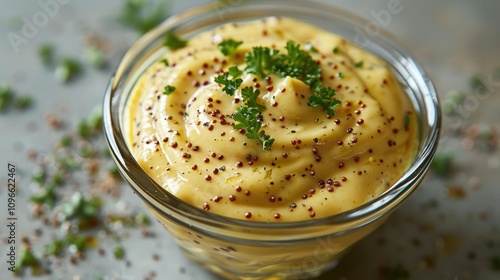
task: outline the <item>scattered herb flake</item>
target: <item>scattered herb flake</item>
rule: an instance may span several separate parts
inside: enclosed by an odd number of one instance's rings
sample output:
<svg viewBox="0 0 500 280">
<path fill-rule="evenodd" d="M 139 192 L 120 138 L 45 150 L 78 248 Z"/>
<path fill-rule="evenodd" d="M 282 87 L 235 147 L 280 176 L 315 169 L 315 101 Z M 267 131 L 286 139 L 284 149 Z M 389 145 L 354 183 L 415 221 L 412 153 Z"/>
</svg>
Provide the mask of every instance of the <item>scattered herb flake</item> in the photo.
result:
<svg viewBox="0 0 500 280">
<path fill-rule="evenodd" d="M 438 175 L 442 176 L 447 174 L 451 167 L 453 160 L 454 155 L 450 152 L 445 153 L 441 152 L 436 154 L 432 162 L 430 167 L 433 172 Z"/>
<path fill-rule="evenodd" d="M 9 104 L 13 97 L 12 91 L 11 90 L 9 86 L 3 83 L 0 83 L 0 112 L 2 112 L 6 110 Z"/>
<path fill-rule="evenodd" d="M 33 101 L 31 97 L 29 96 L 15 96 L 13 100 L 13 106 L 17 109 L 23 110 L 28 108 L 32 105 Z"/>
<path fill-rule="evenodd" d="M 71 220 L 85 218 L 95 217 L 99 215 L 102 205 L 102 200 L 96 197 L 89 199 L 85 199 L 82 193 L 76 191 L 73 195 L 69 201 L 62 205 L 61 213 L 63 220 Z"/>
<path fill-rule="evenodd" d="M 56 200 L 55 188 L 54 186 L 50 186 L 43 189 L 43 190 L 40 194 L 36 195 L 30 197 L 30 200 L 35 203 L 46 205 L 51 208 L 53 208 L 55 204 Z"/>
<path fill-rule="evenodd" d="M 164 65 L 168 67 L 169 65 L 169 61 L 165 58 L 161 59 L 160 62 L 164 64 Z"/>
<path fill-rule="evenodd" d="M 81 71 L 81 67 L 80 63 L 76 60 L 71 58 L 64 58 L 64 59 L 60 61 L 56 67 L 55 74 L 56 78 L 61 82 L 65 83 L 70 81 L 74 79 Z"/>
<path fill-rule="evenodd" d="M 337 46 L 333 49 L 333 53 L 336 54 L 338 54 L 340 52 L 340 48 Z"/>
<path fill-rule="evenodd" d="M 225 56 L 229 56 L 234 54 L 239 46 L 244 42 L 240 41 L 236 41 L 231 38 L 229 39 L 223 40 L 222 42 L 218 44 L 218 48 Z"/>
<path fill-rule="evenodd" d="M 146 0 L 126 0 L 122 9 L 121 13 L 118 18 L 118 21 L 124 25 L 134 29 L 142 35 L 160 23 L 166 18 L 167 12 L 166 5 L 162 2 L 158 3 L 158 5 L 153 5 L 152 1 Z"/>
<path fill-rule="evenodd" d="M 170 49 L 173 50 L 179 49 L 184 47 L 187 45 L 187 41 L 185 40 L 183 40 L 173 33 L 172 32 L 168 32 L 165 36 L 164 42 L 164 46 L 165 46 Z"/>
<path fill-rule="evenodd" d="M 119 260 L 122 260 L 125 256 L 125 251 L 123 247 L 121 245 L 117 245 L 117 247 L 116 245 L 113 251 L 114 257 Z"/>
<path fill-rule="evenodd" d="M 355 63 L 355 67 L 358 68 L 362 68 L 364 63 L 363 61 L 358 61 L 360 62 Z"/>
<path fill-rule="evenodd" d="M 94 47 L 91 47 L 86 49 L 85 53 L 85 57 L 88 63 L 97 69 L 102 69 L 106 67 L 107 65 L 107 61 L 104 52 L 98 48 Z"/>
<path fill-rule="evenodd" d="M 163 94 L 168 95 L 169 95 L 175 91 L 176 89 L 176 87 L 170 85 L 166 85 L 168 86 L 165 86 Z"/>
<path fill-rule="evenodd" d="M 55 61 L 55 54 L 54 46 L 51 44 L 44 44 L 38 47 L 38 54 L 39 58 L 43 65 L 47 67 L 51 67 L 54 65 Z"/>
</svg>

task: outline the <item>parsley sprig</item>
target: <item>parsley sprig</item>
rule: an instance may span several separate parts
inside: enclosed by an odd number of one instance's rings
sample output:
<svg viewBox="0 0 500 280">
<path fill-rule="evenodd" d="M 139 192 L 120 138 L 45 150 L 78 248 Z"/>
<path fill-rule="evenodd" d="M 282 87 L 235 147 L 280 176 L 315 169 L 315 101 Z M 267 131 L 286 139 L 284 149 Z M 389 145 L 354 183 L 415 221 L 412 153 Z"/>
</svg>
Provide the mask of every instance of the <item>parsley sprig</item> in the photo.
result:
<svg viewBox="0 0 500 280">
<path fill-rule="evenodd" d="M 236 40 L 229 38 L 231 39 L 227 39 L 218 44 L 218 48 L 225 56 L 229 56 L 235 53 L 237 49 L 243 42 L 241 41 L 234 41 Z"/>
<path fill-rule="evenodd" d="M 254 90 L 253 87 L 247 87 L 249 88 L 242 89 L 241 93 L 243 97 L 243 105 L 235 113 L 233 117 L 238 123 L 234 125 L 234 129 L 245 129 L 246 131 L 245 136 L 250 139 L 256 139 L 260 141 L 263 145 L 263 149 L 269 150 L 274 142 L 274 139 L 267 135 L 264 130 L 260 130 L 262 126 L 262 117 L 261 112 L 265 111 L 265 106 L 257 103 L 257 99 L 261 92 L 257 89 Z"/>
<path fill-rule="evenodd" d="M 245 69 L 246 72 L 259 75 L 263 78 L 272 73 L 278 74 L 283 77 L 289 76 L 301 80 L 310 87 L 313 93 L 309 98 L 309 106 L 316 107 L 322 107 L 330 116 L 334 116 L 334 107 L 342 103 L 334 97 L 336 93 L 334 89 L 323 87 L 320 80 L 322 69 L 311 56 L 308 52 L 300 49 L 300 44 L 295 44 L 291 41 L 288 41 L 285 48 L 287 52 L 286 54 L 280 54 L 278 50 L 272 49 L 265 47 L 254 47 L 252 51 L 246 54 L 245 59 L 247 66 Z M 313 48 L 309 47 L 310 50 L 314 52 Z"/>
<path fill-rule="evenodd" d="M 309 96 L 309 100 L 308 105 L 312 107 L 316 107 L 320 106 L 321 107 L 326 111 L 328 115 L 332 116 L 336 115 L 335 114 L 334 108 L 342 103 L 338 100 L 334 98 L 332 98 L 336 95 L 336 91 L 334 90 L 335 89 L 322 87 L 318 90 L 314 91 L 312 95 Z"/>
<path fill-rule="evenodd" d="M 239 88 L 243 81 L 241 78 L 230 79 L 229 77 L 230 73 L 224 73 L 226 74 L 217 75 L 219 76 L 215 77 L 214 81 L 220 84 L 224 85 L 223 91 L 229 95 L 232 96 L 234 95 L 235 91 Z M 237 70 L 232 70 L 233 74 L 236 74 L 233 72 Z"/>
</svg>

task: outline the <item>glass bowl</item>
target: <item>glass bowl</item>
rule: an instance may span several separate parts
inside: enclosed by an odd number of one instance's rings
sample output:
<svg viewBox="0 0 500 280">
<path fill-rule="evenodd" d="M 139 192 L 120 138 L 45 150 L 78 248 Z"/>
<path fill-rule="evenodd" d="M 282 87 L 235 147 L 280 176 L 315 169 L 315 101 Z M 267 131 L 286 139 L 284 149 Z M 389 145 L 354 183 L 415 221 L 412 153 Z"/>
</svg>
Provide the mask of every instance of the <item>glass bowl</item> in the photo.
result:
<svg viewBox="0 0 500 280">
<path fill-rule="evenodd" d="M 305 279 L 317 276 L 335 266 L 340 258 L 348 249 L 383 223 L 386 219 L 418 186 L 426 174 L 438 144 L 441 119 L 437 94 L 431 81 L 421 66 L 384 31 L 378 28 L 376 33 L 366 31 L 367 22 L 343 10 L 327 5 L 301 0 L 233 0 L 227 0 L 196 7 L 171 17 L 139 39 L 127 52 L 109 83 L 104 100 L 103 111 L 105 134 L 113 157 L 121 173 L 137 195 L 143 200 L 152 213 L 165 227 L 178 243 L 185 255 L 216 273 L 228 279 Z M 142 73 L 166 51 L 162 44 L 165 33 L 171 31 L 186 38 L 226 23 L 250 20 L 270 16 L 281 16 L 293 18 L 312 24 L 342 36 L 366 50 L 384 59 L 391 67 L 415 109 L 418 119 L 418 151 L 413 163 L 401 179 L 380 196 L 352 210 L 328 217 L 299 222 L 271 223 L 246 221 L 219 216 L 187 204 L 160 187 L 137 163 L 128 147 L 123 133 L 125 105 L 136 82 Z"/>
</svg>

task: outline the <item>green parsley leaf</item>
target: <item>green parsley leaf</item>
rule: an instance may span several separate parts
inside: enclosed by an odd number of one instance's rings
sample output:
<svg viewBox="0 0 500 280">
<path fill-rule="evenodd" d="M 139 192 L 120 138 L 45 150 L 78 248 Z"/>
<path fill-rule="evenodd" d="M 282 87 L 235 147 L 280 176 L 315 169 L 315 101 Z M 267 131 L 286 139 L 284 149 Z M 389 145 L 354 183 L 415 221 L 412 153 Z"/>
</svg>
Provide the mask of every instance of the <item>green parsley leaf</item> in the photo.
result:
<svg viewBox="0 0 500 280">
<path fill-rule="evenodd" d="M 344 78 L 344 76 L 343 72 L 339 72 L 338 75 L 339 78 L 342 79 Z"/>
<path fill-rule="evenodd" d="M 153 2 L 148 0 L 126 0 L 122 9 L 121 13 L 118 18 L 118 21 L 124 25 L 134 29 L 142 35 L 160 23 L 165 19 L 167 14 L 166 9 L 165 3 L 161 2 L 156 5 L 152 5 Z"/>
<path fill-rule="evenodd" d="M 450 151 L 446 153 L 442 152 L 436 154 L 432 162 L 430 167 L 433 172 L 438 175 L 443 176 L 447 174 L 451 167 L 453 160 L 453 155 Z"/>
<path fill-rule="evenodd" d="M 30 200 L 35 203 L 39 204 L 43 204 L 49 206 L 50 208 L 54 207 L 56 200 L 55 188 L 56 187 L 52 186 L 43 189 L 42 193 L 30 197 Z"/>
<path fill-rule="evenodd" d="M 264 78 L 272 72 L 273 66 L 275 64 L 278 52 L 277 50 L 258 46 L 260 47 L 253 47 L 252 52 L 248 52 L 245 56 L 245 61 L 247 65 L 244 72 L 260 75 L 261 78 Z"/>
<path fill-rule="evenodd" d="M 242 75 L 243 73 L 243 71 L 239 70 L 237 66 L 232 66 L 228 68 L 228 71 L 229 75 L 235 78 L 236 78 Z"/>
<path fill-rule="evenodd" d="M 125 256 L 125 252 L 124 248 L 120 245 L 118 245 L 114 248 L 113 253 L 115 258 L 119 260 L 123 259 Z"/>
<path fill-rule="evenodd" d="M 239 88 L 243 81 L 241 78 L 231 79 L 229 79 L 229 73 L 225 73 L 225 74 L 218 75 L 214 80 L 216 83 L 224 85 L 223 91 L 227 94 L 231 96 L 233 96 L 236 90 Z"/>
<path fill-rule="evenodd" d="M 42 44 L 38 49 L 38 55 L 41 61 L 44 66 L 49 67 L 54 65 L 54 46 L 51 44 Z"/>
<path fill-rule="evenodd" d="M 338 54 L 340 52 L 340 48 L 337 46 L 333 49 L 333 53 L 336 54 Z"/>
<path fill-rule="evenodd" d="M 77 129 L 79 136 L 85 139 L 88 139 L 97 134 L 101 132 L 102 132 L 103 127 L 102 118 L 102 114 L 100 110 L 95 110 L 88 118 L 83 120 L 79 122 Z"/>
<path fill-rule="evenodd" d="M 163 94 L 168 95 L 169 95 L 175 91 L 176 89 L 176 87 L 170 85 L 166 85 L 168 86 L 165 86 Z"/>
<path fill-rule="evenodd" d="M 355 67 L 358 68 L 362 68 L 364 63 L 363 61 L 358 61 L 360 62 L 355 63 Z"/>
<path fill-rule="evenodd" d="M 51 244 L 47 245 L 44 247 L 44 251 L 46 255 L 51 255 L 56 256 L 60 255 L 63 249 L 65 244 L 64 244 L 63 240 L 55 239 Z"/>
<path fill-rule="evenodd" d="M 99 214 L 102 206 L 102 202 L 99 198 L 95 197 L 90 199 L 85 199 L 82 193 L 76 191 L 67 203 L 63 205 L 61 211 L 62 217 L 66 220 L 71 220 L 84 218 L 95 217 Z"/>
<path fill-rule="evenodd" d="M 237 49 L 243 42 L 241 41 L 236 41 L 230 38 L 231 39 L 227 39 L 218 44 L 218 48 L 225 56 L 229 56 L 235 53 Z"/>
<path fill-rule="evenodd" d="M 242 89 L 241 93 L 243 98 L 243 105 L 240 107 L 238 109 L 233 116 L 234 119 L 237 123 L 233 127 L 236 129 L 245 129 L 246 133 L 245 136 L 250 139 L 256 139 L 260 141 L 263 145 L 263 149 L 269 150 L 274 142 L 274 139 L 267 135 L 266 135 L 265 131 L 259 131 L 262 125 L 262 117 L 261 112 L 265 110 L 265 106 L 257 103 L 257 99 L 261 92 L 258 89 L 254 90 L 253 87 L 247 87 L 249 88 Z"/>
<path fill-rule="evenodd" d="M 336 95 L 336 91 L 330 87 L 326 88 L 323 87 L 318 90 L 314 91 L 312 95 L 309 96 L 309 100 L 308 105 L 312 107 L 316 107 L 320 106 L 326 111 L 328 115 L 332 116 L 336 115 L 335 114 L 334 108 L 340 104 L 341 104 L 341 101 L 337 100 L 338 99 L 332 98 Z"/>
<path fill-rule="evenodd" d="M 96 47 L 90 47 L 85 50 L 85 57 L 88 63 L 97 69 L 104 69 L 107 65 L 107 61 L 105 55 L 103 51 Z"/>
<path fill-rule="evenodd" d="M 80 63 L 76 60 L 71 58 L 64 58 L 56 67 L 55 74 L 56 78 L 61 82 L 65 83 L 70 81 L 76 77 L 81 71 L 81 67 Z"/>
<path fill-rule="evenodd" d="M 24 269 L 29 267 L 34 271 L 38 271 L 40 268 L 40 261 L 34 254 L 29 247 L 24 247 L 20 253 L 19 256 L 19 261 L 15 269 L 16 274 L 17 273 L 21 273 Z M 36 274 L 38 273 L 33 273 Z"/>
<path fill-rule="evenodd" d="M 165 37 L 164 42 L 164 46 L 165 46 L 170 49 L 173 50 L 179 49 L 184 47 L 187 45 L 187 41 L 180 38 L 173 33 L 172 32 L 168 32 Z"/>
<path fill-rule="evenodd" d="M 295 44 L 291 41 L 288 41 L 286 46 L 287 54 L 278 54 L 277 61 L 273 66 L 274 71 L 284 77 L 289 76 L 301 80 L 314 90 L 317 86 L 322 70 L 320 66 L 316 64 L 316 61 L 306 52 L 300 49 L 300 44 Z"/>
<path fill-rule="evenodd" d="M 160 62 L 164 64 L 164 65 L 168 67 L 169 65 L 169 61 L 165 58 L 161 59 Z"/>
<path fill-rule="evenodd" d="M 13 101 L 13 105 L 16 109 L 23 110 L 27 109 L 28 108 L 32 105 L 33 101 L 31 97 L 29 96 L 15 96 Z"/>
<path fill-rule="evenodd" d="M 10 87 L 8 85 L 1 83 L 0 84 L 0 112 L 2 112 L 6 110 L 9 104 L 13 97 L 13 94 Z"/>
<path fill-rule="evenodd" d="M 256 110 L 258 113 L 263 112 L 266 108 L 262 105 L 257 103 L 257 99 L 261 92 L 257 89 L 253 90 L 253 87 L 249 87 L 241 90 L 241 94 L 243 98 L 243 102 L 246 106 Z"/>
</svg>

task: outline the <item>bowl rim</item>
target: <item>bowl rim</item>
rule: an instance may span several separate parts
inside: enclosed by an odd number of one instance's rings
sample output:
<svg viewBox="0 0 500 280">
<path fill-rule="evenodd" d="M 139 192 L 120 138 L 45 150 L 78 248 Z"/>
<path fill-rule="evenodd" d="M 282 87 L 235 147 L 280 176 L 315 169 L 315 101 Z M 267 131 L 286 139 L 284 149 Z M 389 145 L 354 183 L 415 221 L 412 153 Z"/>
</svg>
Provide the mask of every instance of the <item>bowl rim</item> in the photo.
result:
<svg viewBox="0 0 500 280">
<path fill-rule="evenodd" d="M 119 99 L 116 95 L 117 89 L 122 86 L 124 79 L 123 75 L 137 50 L 150 43 L 161 34 L 174 29 L 178 23 L 198 15 L 222 8 L 216 3 L 209 3 L 183 11 L 168 18 L 136 41 L 125 54 L 117 69 L 112 75 L 107 86 L 103 104 L 103 122 L 106 140 L 114 160 L 122 175 L 140 197 L 151 207 L 181 222 L 189 218 L 189 224 L 195 223 L 218 227 L 231 227 L 251 229 L 286 229 L 310 227 L 321 225 L 337 225 L 357 221 L 360 225 L 368 221 L 390 205 L 397 204 L 394 209 L 415 189 L 423 178 L 429 167 L 438 145 L 441 126 L 441 115 L 439 107 L 439 100 L 434 85 L 426 72 L 415 59 L 404 49 L 394 42 L 393 36 L 386 31 L 381 29 L 378 35 L 372 39 L 391 47 L 392 51 L 404 58 L 402 67 L 409 71 L 410 75 L 425 92 L 419 92 L 424 103 L 426 112 L 425 119 L 419 119 L 421 125 L 428 125 L 428 135 L 422 142 L 414 161 L 402 177 L 386 191 L 375 198 L 355 208 L 338 214 L 306 221 L 282 222 L 264 222 L 244 220 L 218 215 L 189 204 L 169 193 L 147 175 L 131 155 L 121 133 L 120 112 L 114 110 L 115 105 L 119 107 Z M 233 0 L 240 5 L 283 5 L 307 8 L 313 7 L 336 15 L 340 15 L 359 25 L 367 22 L 367 20 L 342 9 L 333 6 L 312 1 L 294 0 Z"/>
</svg>

